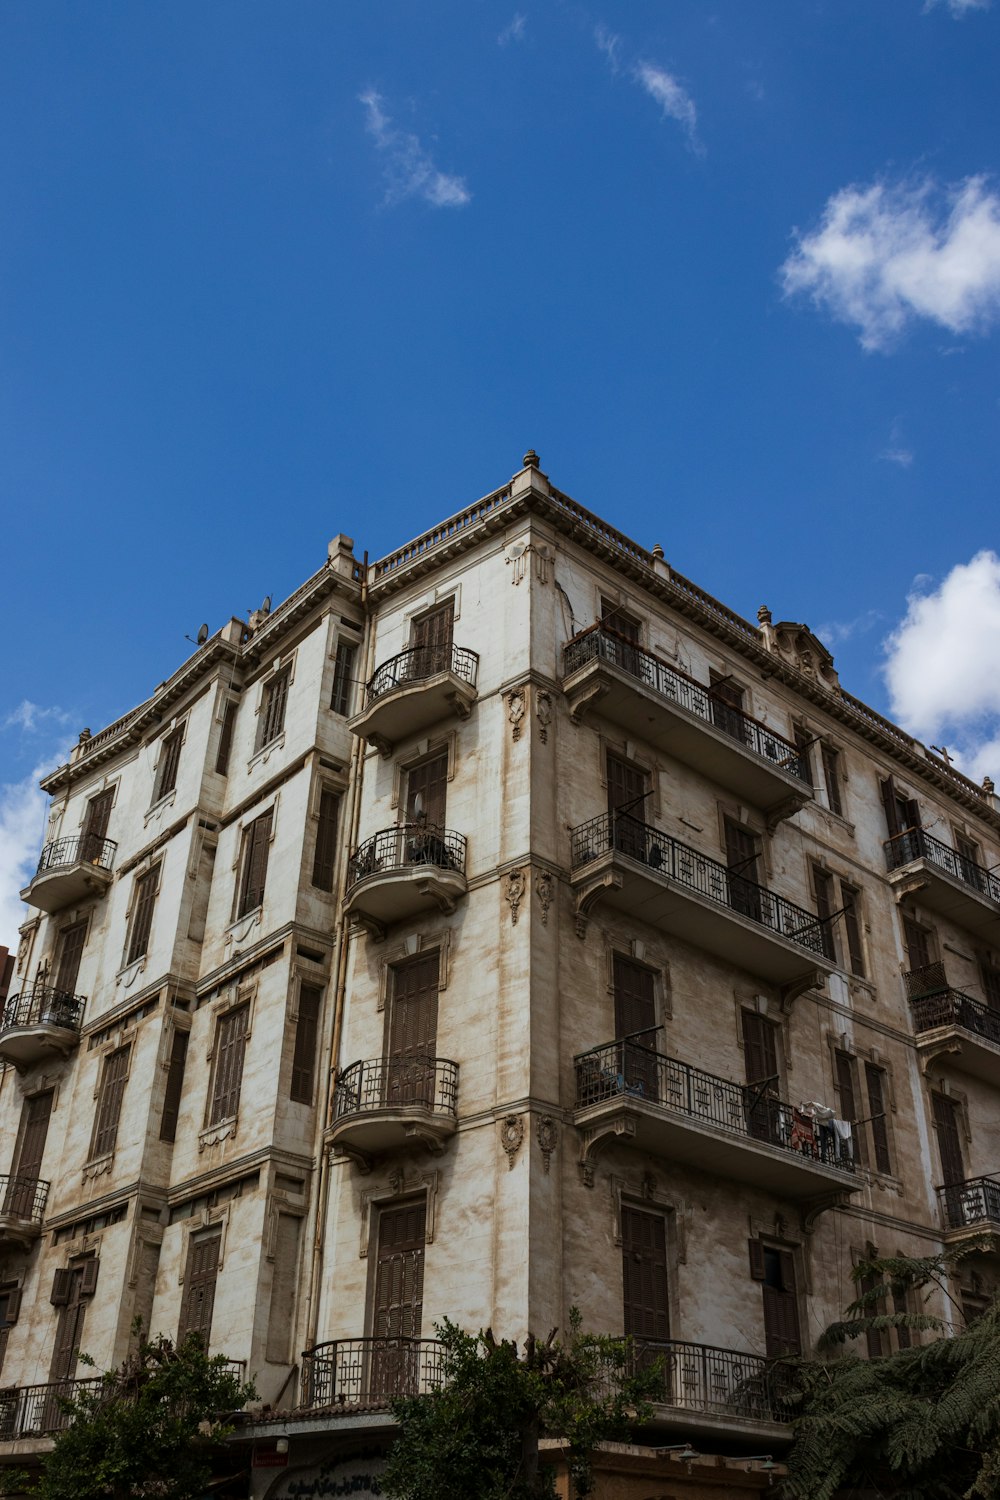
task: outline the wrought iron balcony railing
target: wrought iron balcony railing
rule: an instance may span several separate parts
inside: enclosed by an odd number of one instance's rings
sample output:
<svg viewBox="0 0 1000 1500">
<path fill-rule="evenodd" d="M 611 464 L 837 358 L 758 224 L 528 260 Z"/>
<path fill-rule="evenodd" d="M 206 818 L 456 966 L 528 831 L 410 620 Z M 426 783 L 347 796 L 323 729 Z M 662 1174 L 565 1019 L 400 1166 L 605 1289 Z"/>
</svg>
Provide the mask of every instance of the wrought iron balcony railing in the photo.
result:
<svg viewBox="0 0 1000 1500">
<path fill-rule="evenodd" d="M 1000 1047 L 1000 1012 L 957 990 L 948 989 L 911 1000 L 915 1029 L 919 1033 L 947 1026 L 956 1026 Z"/>
<path fill-rule="evenodd" d="M 710 689 L 604 625 L 595 625 L 574 638 L 564 647 L 564 666 L 566 676 L 594 659 L 604 660 L 632 676 L 657 695 L 721 730 L 740 743 L 751 753 L 789 772 L 808 785 L 812 783 L 808 765 L 796 746 L 759 721 L 715 697 Z"/>
<path fill-rule="evenodd" d="M 955 1230 L 982 1225 L 992 1225 L 1000 1227 L 1000 1181 L 987 1175 L 957 1183 L 947 1184 L 936 1189 L 945 1225 L 948 1229 Z"/>
<path fill-rule="evenodd" d="M 891 871 L 919 859 L 924 859 L 976 891 L 986 899 L 1000 905 L 1000 875 L 981 866 L 919 828 L 911 828 L 894 836 L 885 842 L 887 868 Z"/>
<path fill-rule="evenodd" d="M 425 1055 L 407 1055 L 355 1062 L 342 1070 L 338 1077 L 335 1101 L 335 1119 L 358 1114 L 418 1106 L 455 1117 L 457 1108 L 458 1063 Z"/>
<path fill-rule="evenodd" d="M 660 1362 L 662 1384 L 649 1398 L 658 1404 L 691 1412 L 707 1413 L 759 1422 L 788 1422 L 791 1416 L 784 1399 L 790 1390 L 789 1373 L 781 1363 L 761 1355 L 676 1340 L 636 1339 L 631 1340 L 629 1358 L 630 1372 Z"/>
<path fill-rule="evenodd" d="M 614 850 L 644 864 L 656 872 L 823 957 L 829 957 L 829 945 L 821 918 L 763 886 L 729 869 L 721 863 L 626 813 L 605 813 L 572 830 L 572 864 L 574 871 Z"/>
<path fill-rule="evenodd" d="M 476 652 L 451 644 L 439 644 L 409 648 L 379 666 L 366 685 L 366 708 L 390 690 L 431 677 L 440 672 L 449 671 L 474 687 L 477 679 L 479 658 Z"/>
<path fill-rule="evenodd" d="M 44 846 L 38 863 L 36 877 L 48 872 L 82 863 L 109 871 L 112 867 L 117 847 L 116 841 L 85 833 L 77 836 L 62 838 L 51 841 Z"/>
<path fill-rule="evenodd" d="M 378 832 L 360 845 L 349 859 L 347 881 L 348 887 L 369 876 L 404 870 L 413 866 L 430 866 L 464 875 L 467 843 L 465 836 L 452 830 L 434 828 L 418 824 L 404 824 Z"/>
<path fill-rule="evenodd" d="M 79 1379 L 70 1379 L 44 1384 L 0 1390 L 0 1441 L 10 1441 L 27 1437 L 48 1435 L 62 1430 L 69 1425 L 70 1419 L 66 1403 L 77 1398 L 87 1390 L 97 1391 L 105 1382 L 102 1376 Z"/>
<path fill-rule="evenodd" d="M 41 1224 L 50 1188 L 50 1183 L 35 1177 L 19 1175 L 0 1175 L 0 1218 L 12 1218 L 25 1223 Z"/>
<path fill-rule="evenodd" d="M 5 1003 L 0 1020 L 0 1032 L 18 1028 L 49 1026 L 79 1031 L 86 997 L 71 994 L 50 986 L 35 985 L 32 989 L 11 997 Z"/>
<path fill-rule="evenodd" d="M 386 1405 L 392 1398 L 422 1394 L 438 1389 L 443 1381 L 444 1346 L 438 1340 L 399 1336 L 335 1340 L 317 1345 L 302 1353 L 302 1391 L 300 1405 L 304 1407 L 326 1407 L 340 1405 Z"/>
<path fill-rule="evenodd" d="M 781 1148 L 797 1156 L 851 1173 L 856 1169 L 851 1151 L 828 1125 L 819 1125 L 759 1085 L 742 1085 L 711 1074 L 627 1038 L 612 1042 L 575 1056 L 577 1110 L 618 1097 L 639 1099 L 715 1129 Z"/>
</svg>

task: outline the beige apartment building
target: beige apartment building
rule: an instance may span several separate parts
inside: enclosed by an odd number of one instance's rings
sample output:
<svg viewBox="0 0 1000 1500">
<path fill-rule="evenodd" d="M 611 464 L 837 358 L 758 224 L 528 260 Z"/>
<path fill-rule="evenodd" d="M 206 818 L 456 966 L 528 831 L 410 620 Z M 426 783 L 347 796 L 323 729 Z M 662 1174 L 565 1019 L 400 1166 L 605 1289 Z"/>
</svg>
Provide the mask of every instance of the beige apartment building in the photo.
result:
<svg viewBox="0 0 1000 1500">
<path fill-rule="evenodd" d="M 339 535 L 324 566 L 280 606 L 219 630 L 137 709 L 81 743 L 45 784 L 52 810 L 1 1026 L 0 1464 L 44 1453 L 62 1418 L 56 1395 L 85 1374 L 80 1349 L 108 1368 L 126 1357 L 135 1319 L 171 1337 L 195 1329 L 254 1380 L 260 1397 L 234 1444 L 238 1495 L 376 1494 L 393 1393 L 432 1388 L 441 1368 L 433 1325 L 442 1318 L 516 1339 L 565 1324 L 574 1305 L 590 1330 L 633 1335 L 637 1359 L 662 1358 L 663 1386 L 652 1427 L 601 1457 L 601 1495 L 638 1500 L 672 1489 L 703 1498 L 765 1489 L 789 1441 L 770 1360 L 812 1348 L 852 1295 L 851 1265 L 870 1249 L 919 1255 L 979 1235 L 942 1316 L 974 1316 L 997 1285 L 1000 1220 L 1000 800 L 842 689 L 830 654 L 804 624 L 744 619 L 551 485 L 532 452 L 510 483 L 371 566 Z"/>
</svg>

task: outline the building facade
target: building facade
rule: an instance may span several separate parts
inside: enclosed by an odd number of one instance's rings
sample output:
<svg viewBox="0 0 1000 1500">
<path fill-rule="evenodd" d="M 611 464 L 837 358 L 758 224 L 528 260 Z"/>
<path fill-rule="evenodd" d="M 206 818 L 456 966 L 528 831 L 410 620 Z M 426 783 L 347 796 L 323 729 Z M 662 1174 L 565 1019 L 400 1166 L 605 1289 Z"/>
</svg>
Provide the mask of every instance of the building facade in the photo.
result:
<svg viewBox="0 0 1000 1500">
<path fill-rule="evenodd" d="M 825 647 L 800 623 L 745 620 L 551 485 L 532 453 L 510 483 L 379 562 L 363 567 L 345 535 L 333 539 L 326 565 L 280 606 L 219 630 L 142 705 L 80 745 L 45 783 L 52 809 L 0 1032 L 4 1204 L 0 1208 L 0 1462 L 44 1452 L 61 1417 L 53 1395 L 83 1375 L 78 1350 L 106 1368 L 126 1357 L 136 1320 L 171 1337 L 195 1329 L 254 1379 L 262 1405 L 240 1434 L 254 1496 L 376 1492 L 389 1395 L 432 1386 L 440 1370 L 435 1321 L 516 1338 L 565 1324 L 574 1305 L 590 1330 L 633 1335 L 637 1357 L 663 1359 L 663 1390 L 649 1444 L 670 1449 L 680 1487 L 708 1496 L 767 1484 L 758 1458 L 788 1446 L 768 1360 L 809 1350 L 853 1294 L 852 1264 L 869 1251 L 921 1255 L 980 1234 L 942 1316 L 974 1315 L 995 1288 L 1000 1196 L 995 1149 L 1000 1108 L 1000 800 L 844 691 Z M 646 1496 L 656 1461 L 626 1449 L 607 1464 L 607 1495 Z"/>
</svg>

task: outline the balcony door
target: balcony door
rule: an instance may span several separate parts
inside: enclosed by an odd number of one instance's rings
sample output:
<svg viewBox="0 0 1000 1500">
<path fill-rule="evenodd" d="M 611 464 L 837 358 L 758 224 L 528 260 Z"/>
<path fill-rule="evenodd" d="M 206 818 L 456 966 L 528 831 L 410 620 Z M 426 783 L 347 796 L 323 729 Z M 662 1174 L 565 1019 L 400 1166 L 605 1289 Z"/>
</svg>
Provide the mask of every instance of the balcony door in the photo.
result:
<svg viewBox="0 0 1000 1500">
<path fill-rule="evenodd" d="M 436 1035 L 438 1011 L 439 955 L 435 952 L 392 969 L 385 1085 L 386 1103 L 399 1105 L 420 1104 L 432 1106 L 434 1102 Z"/>
<path fill-rule="evenodd" d="M 88 805 L 83 830 L 81 850 L 81 858 L 87 861 L 99 859 L 103 852 L 103 843 L 106 838 L 114 796 L 114 788 L 110 788 L 91 799 Z"/>
<path fill-rule="evenodd" d="M 621 757 L 609 751 L 606 757 L 607 800 L 609 814 L 620 814 L 611 818 L 612 846 L 636 859 L 645 860 L 646 848 L 644 825 L 646 818 L 646 801 L 649 790 L 649 777 L 646 771 Z"/>
<path fill-rule="evenodd" d="M 743 825 L 727 818 L 724 822 L 730 904 L 734 910 L 757 921 L 762 921 L 762 893 L 760 885 L 760 841 L 758 836 Z"/>
<path fill-rule="evenodd" d="M 411 826 L 407 831 L 404 862 L 414 864 L 431 864 L 447 868 L 448 862 L 446 848 L 441 835 L 445 825 L 448 776 L 448 750 L 442 750 L 410 767 L 407 776 L 406 822 Z"/>
<path fill-rule="evenodd" d="M 616 952 L 613 956 L 613 976 L 615 1011 L 615 1036 L 621 1044 L 619 1048 L 618 1069 L 626 1092 L 649 1099 L 657 1099 L 656 1035 L 656 1013 L 653 971 Z"/>
<path fill-rule="evenodd" d="M 75 1375 L 82 1340 L 84 1319 L 90 1295 L 85 1286 L 85 1277 L 88 1269 L 87 1262 L 81 1262 L 63 1272 L 62 1292 L 67 1300 L 61 1304 L 50 1370 L 50 1382 L 57 1382 L 72 1379 Z"/>
<path fill-rule="evenodd" d="M 422 1297 L 426 1227 L 426 1201 L 420 1199 L 397 1207 L 382 1209 L 379 1215 L 378 1242 L 374 1278 L 372 1334 L 375 1339 L 385 1341 L 420 1338 L 422 1316 Z M 372 1352 L 371 1391 L 373 1398 L 415 1393 L 419 1383 L 419 1352 L 408 1345 L 387 1346 L 376 1344 Z"/>
<path fill-rule="evenodd" d="M 753 1138 L 782 1145 L 780 1126 L 780 1107 L 776 1097 L 779 1078 L 776 1025 L 758 1012 L 744 1009 L 741 1013 L 741 1021 L 746 1081 L 746 1107 L 748 1131 Z"/>
<path fill-rule="evenodd" d="M 55 979 L 55 989 L 61 993 L 70 996 L 74 996 L 89 923 L 85 920 L 64 928 L 60 936 L 58 964 Z"/>
<path fill-rule="evenodd" d="M 801 1353 L 801 1342 L 794 1260 L 790 1251 L 766 1245 L 757 1240 L 750 1242 L 752 1275 L 762 1283 L 766 1355 L 770 1358 L 797 1354 Z"/>
<path fill-rule="evenodd" d="M 41 1170 L 53 1100 L 52 1090 L 26 1098 L 23 1102 L 11 1176 L 2 1212 L 24 1219 L 30 1219 L 34 1213 L 34 1202 Z"/>
<path fill-rule="evenodd" d="M 638 1340 L 666 1340 L 669 1336 L 668 1279 L 665 1218 L 661 1215 L 622 1204 L 621 1213 L 621 1228 L 623 1267 L 623 1305 L 625 1334 Z"/>
<path fill-rule="evenodd" d="M 445 604 L 415 621 L 413 627 L 412 646 L 416 653 L 414 660 L 414 676 L 426 676 L 449 669 L 451 664 L 454 623 L 454 599 L 449 599 Z"/>
</svg>

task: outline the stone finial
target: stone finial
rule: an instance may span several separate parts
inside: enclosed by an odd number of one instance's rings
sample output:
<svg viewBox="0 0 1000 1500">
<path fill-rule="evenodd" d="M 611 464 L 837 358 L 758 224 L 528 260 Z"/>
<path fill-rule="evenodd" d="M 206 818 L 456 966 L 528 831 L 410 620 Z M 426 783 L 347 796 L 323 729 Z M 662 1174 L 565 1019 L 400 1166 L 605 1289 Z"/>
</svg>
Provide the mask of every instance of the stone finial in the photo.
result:
<svg viewBox="0 0 1000 1500">
<path fill-rule="evenodd" d="M 995 791 L 995 783 L 988 775 L 983 778 L 982 785 L 984 792 L 991 796 Z"/>
<path fill-rule="evenodd" d="M 84 727 L 79 734 L 79 744 L 84 744 L 90 740 L 92 736 L 91 731 L 89 727 Z"/>
<path fill-rule="evenodd" d="M 757 610 L 757 616 L 758 620 L 761 625 L 770 625 L 772 622 L 772 613 L 767 606 L 763 605 Z"/>
<path fill-rule="evenodd" d="M 661 544 L 657 542 L 652 546 L 652 555 L 655 560 L 664 560 L 664 550 Z"/>
<path fill-rule="evenodd" d="M 540 469 L 540 459 L 537 453 L 533 449 L 529 449 L 523 456 L 522 464 L 524 468 Z"/>
</svg>

